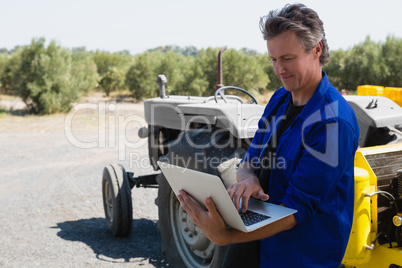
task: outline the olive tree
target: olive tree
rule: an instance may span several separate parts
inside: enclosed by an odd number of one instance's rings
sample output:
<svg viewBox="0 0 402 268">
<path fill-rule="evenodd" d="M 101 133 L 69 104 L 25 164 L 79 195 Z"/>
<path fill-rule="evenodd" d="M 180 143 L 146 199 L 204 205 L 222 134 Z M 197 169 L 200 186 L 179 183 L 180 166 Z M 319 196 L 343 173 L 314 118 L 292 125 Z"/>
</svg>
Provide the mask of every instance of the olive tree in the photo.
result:
<svg viewBox="0 0 402 268">
<path fill-rule="evenodd" d="M 14 70 L 10 70 L 10 89 L 20 96 L 27 106 L 29 111 L 35 113 L 50 113 L 68 110 L 70 103 L 77 100 L 79 96 L 79 92 L 69 86 L 71 63 L 71 57 L 68 50 L 60 47 L 53 40 L 46 49 L 44 37 L 39 39 L 33 39 L 30 45 L 23 48 L 12 56 L 16 58 L 13 66 Z"/>
<path fill-rule="evenodd" d="M 53 41 L 46 47 L 44 38 L 41 38 L 32 40 L 30 45 L 20 48 L 13 53 L 8 63 L 2 78 L 3 82 L 10 91 L 21 97 L 30 112 L 37 114 L 45 114 L 68 111 L 72 103 L 78 101 L 81 95 L 96 85 L 96 70 L 93 62 L 83 59 L 75 59 L 69 50 L 61 47 Z"/>
<path fill-rule="evenodd" d="M 331 80 L 334 86 L 340 89 L 356 90 L 357 86 L 367 84 L 400 87 L 402 83 L 402 40 L 389 35 L 385 43 L 372 41 L 369 36 L 362 42 L 347 50 L 341 50 L 331 51 L 331 57 L 328 65 L 324 68 Z"/>
<path fill-rule="evenodd" d="M 382 80 L 382 85 L 392 87 L 402 87 L 402 39 L 394 36 L 388 36 L 385 42 L 382 47 L 382 58 L 384 59 L 384 63 L 388 68 L 387 76 L 383 82 Z"/>
<path fill-rule="evenodd" d="M 160 61 L 161 53 L 146 52 L 136 56 L 134 63 L 129 69 L 126 74 L 125 82 L 129 89 L 132 93 L 135 98 L 139 100 L 149 97 L 158 95 L 157 94 L 158 89 L 155 83 L 155 79 L 157 74 L 156 69 L 158 62 Z"/>
<path fill-rule="evenodd" d="M 92 57 L 97 67 L 99 78 L 98 82 L 101 89 L 108 95 L 112 91 L 114 91 L 125 85 L 124 84 L 124 77 L 130 65 L 131 61 L 131 56 L 123 53 L 112 53 L 99 50 L 93 53 Z"/>
<path fill-rule="evenodd" d="M 88 94 L 89 93 L 98 86 L 99 75 L 98 74 L 96 65 L 89 53 L 85 51 L 85 49 L 80 50 L 76 49 L 72 51 L 72 64 L 71 73 L 70 86 L 75 89 L 84 94 Z"/>
<path fill-rule="evenodd" d="M 5 73 L 7 65 L 8 65 L 9 59 L 10 57 L 8 53 L 0 53 L 0 92 L 2 92 L 6 93 L 6 91 L 5 87 L 7 84 L 7 82 L 5 81 L 3 81 L 3 77 L 5 77 Z M 4 86 L 3 84 L 4 82 Z"/>
</svg>

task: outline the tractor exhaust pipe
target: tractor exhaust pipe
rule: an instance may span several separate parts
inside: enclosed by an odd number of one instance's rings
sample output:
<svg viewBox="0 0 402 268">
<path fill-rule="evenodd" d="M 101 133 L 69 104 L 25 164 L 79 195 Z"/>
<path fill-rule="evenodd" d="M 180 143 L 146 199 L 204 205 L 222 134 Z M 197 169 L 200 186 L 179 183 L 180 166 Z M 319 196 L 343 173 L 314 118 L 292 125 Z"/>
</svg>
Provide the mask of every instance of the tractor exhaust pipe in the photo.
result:
<svg viewBox="0 0 402 268">
<path fill-rule="evenodd" d="M 226 45 L 225 47 L 221 48 L 218 55 L 218 84 L 216 86 L 216 90 L 217 90 L 225 85 L 222 84 L 222 53 L 227 49 Z"/>
<path fill-rule="evenodd" d="M 167 79 L 165 75 L 161 74 L 159 75 L 158 75 L 155 81 L 159 86 L 159 97 L 163 99 L 166 98 L 166 90 L 165 85 L 167 81 Z"/>
</svg>

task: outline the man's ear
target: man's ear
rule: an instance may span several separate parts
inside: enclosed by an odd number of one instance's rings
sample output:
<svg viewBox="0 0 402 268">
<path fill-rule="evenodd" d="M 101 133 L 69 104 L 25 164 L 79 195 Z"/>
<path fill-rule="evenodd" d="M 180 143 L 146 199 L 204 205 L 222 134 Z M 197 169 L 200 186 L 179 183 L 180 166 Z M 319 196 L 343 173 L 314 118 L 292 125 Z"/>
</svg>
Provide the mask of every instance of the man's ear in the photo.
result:
<svg viewBox="0 0 402 268">
<path fill-rule="evenodd" d="M 316 47 L 314 49 L 314 53 L 317 57 L 318 58 L 321 56 L 322 52 L 323 45 L 321 41 L 316 45 Z"/>
</svg>

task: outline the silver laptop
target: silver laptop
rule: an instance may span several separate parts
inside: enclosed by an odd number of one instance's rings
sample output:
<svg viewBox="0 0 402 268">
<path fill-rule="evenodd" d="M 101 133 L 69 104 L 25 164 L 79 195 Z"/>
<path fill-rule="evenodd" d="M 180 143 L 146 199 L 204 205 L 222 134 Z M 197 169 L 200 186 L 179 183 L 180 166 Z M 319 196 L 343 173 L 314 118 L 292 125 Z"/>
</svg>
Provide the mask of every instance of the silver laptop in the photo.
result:
<svg viewBox="0 0 402 268">
<path fill-rule="evenodd" d="M 217 176 L 177 166 L 158 161 L 159 167 L 176 195 L 179 195 L 179 190 L 184 190 L 205 208 L 205 198 L 212 197 L 216 207 L 226 224 L 243 232 L 250 232 L 264 226 L 297 212 L 296 210 L 250 198 L 248 206 L 248 211 L 244 213 L 237 211 L 220 178 Z"/>
</svg>

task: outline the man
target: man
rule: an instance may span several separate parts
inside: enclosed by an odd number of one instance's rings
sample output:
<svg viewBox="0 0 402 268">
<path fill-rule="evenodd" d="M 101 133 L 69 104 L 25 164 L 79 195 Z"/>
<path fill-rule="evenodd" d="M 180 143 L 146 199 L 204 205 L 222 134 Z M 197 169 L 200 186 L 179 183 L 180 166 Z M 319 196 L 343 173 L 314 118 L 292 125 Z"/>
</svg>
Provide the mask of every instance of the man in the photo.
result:
<svg viewBox="0 0 402 268">
<path fill-rule="evenodd" d="M 259 123 L 259 128 L 246 155 L 240 164 L 238 170 L 238 182 L 229 188 L 228 192 L 237 208 L 242 197 L 242 211 L 246 211 L 249 198 L 252 197 L 297 209 L 297 213 L 252 232 L 246 233 L 230 228 L 226 228 L 211 199 L 205 200 L 207 211 L 192 201 L 183 190 L 178 197 L 182 205 L 195 222 L 213 242 L 219 245 L 257 241 L 261 241 L 260 256 L 260 267 L 339 267 L 345 252 L 352 224 L 354 200 L 354 154 L 358 145 L 359 130 L 353 110 L 341 95 L 330 83 L 322 68 L 329 58 L 328 47 L 322 22 L 316 12 L 300 4 L 285 6 L 282 10 L 270 12 L 261 22 L 261 28 L 275 72 L 282 82 L 284 87 L 276 91 L 270 100 Z M 281 160 L 282 166 L 272 166 L 273 161 Z"/>
</svg>

